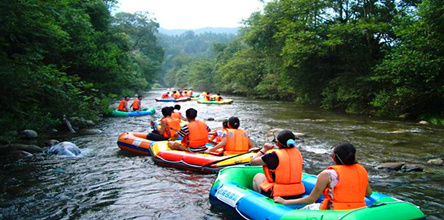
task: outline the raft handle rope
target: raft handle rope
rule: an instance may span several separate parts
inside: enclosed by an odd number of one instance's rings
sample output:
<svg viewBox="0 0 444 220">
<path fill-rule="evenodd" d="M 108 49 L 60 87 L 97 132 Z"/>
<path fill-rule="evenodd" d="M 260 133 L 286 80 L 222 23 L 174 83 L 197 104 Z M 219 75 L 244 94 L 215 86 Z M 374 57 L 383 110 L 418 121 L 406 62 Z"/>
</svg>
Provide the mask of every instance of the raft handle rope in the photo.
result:
<svg viewBox="0 0 444 220">
<path fill-rule="evenodd" d="M 348 215 L 354 212 L 364 209 L 368 208 L 372 208 L 381 206 L 391 204 L 398 203 L 402 203 L 413 204 L 408 202 L 407 202 L 399 200 L 400 201 L 386 202 L 382 203 L 373 205 L 367 207 L 367 206 L 360 208 L 351 210 L 343 215 L 339 218 L 337 219 L 340 220 L 344 218 Z"/>
<path fill-rule="evenodd" d="M 245 219 L 251 219 L 249 218 L 248 218 L 244 215 L 238 210 L 237 206 L 236 204 L 235 209 L 238 213 L 239 215 Z"/>
</svg>

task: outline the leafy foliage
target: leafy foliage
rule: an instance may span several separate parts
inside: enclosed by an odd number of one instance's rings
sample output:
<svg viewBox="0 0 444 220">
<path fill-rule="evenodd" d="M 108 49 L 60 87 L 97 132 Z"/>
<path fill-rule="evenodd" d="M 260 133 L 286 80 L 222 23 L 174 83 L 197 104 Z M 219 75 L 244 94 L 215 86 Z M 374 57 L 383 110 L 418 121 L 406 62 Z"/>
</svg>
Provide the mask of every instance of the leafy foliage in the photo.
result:
<svg viewBox="0 0 444 220">
<path fill-rule="evenodd" d="M 44 130 L 53 128 L 59 123 L 63 115 L 76 116 L 97 120 L 98 114 L 106 108 L 110 96 L 104 94 L 119 94 L 130 89 L 144 91 L 153 81 L 152 76 L 157 74 L 163 59 L 163 51 L 156 43 L 154 33 L 158 25 L 148 22 L 153 26 L 148 31 L 142 28 L 146 34 L 140 44 L 131 48 L 141 51 L 137 56 L 131 56 L 129 45 L 136 39 L 132 32 L 127 34 L 125 29 L 120 29 L 118 33 L 111 25 L 112 18 L 109 11 L 117 1 L 88 0 L 84 1 L 73 0 L 55 1 L 18 1 L 6 0 L 1 2 L 2 10 L 0 17 L 0 74 L 2 78 L 0 82 L 2 95 L 0 102 L 5 108 L 1 108 L 0 131 L 15 130 L 30 128 L 37 130 Z"/>
<path fill-rule="evenodd" d="M 410 1 L 378 0 L 359 1 L 355 0 L 281 0 L 268 2 L 263 12 L 255 12 L 246 20 L 238 36 L 230 42 L 214 44 L 215 58 L 205 64 L 207 68 L 191 68 L 196 60 L 192 59 L 189 63 L 181 62 L 182 69 L 175 68 L 170 74 L 180 72 L 184 76 L 188 74 L 201 77 L 183 77 L 181 83 L 187 85 L 206 85 L 202 88 L 208 88 L 211 81 L 214 91 L 242 94 L 253 97 L 288 100 L 318 105 L 328 109 L 337 109 L 351 113 L 363 113 L 394 117 L 407 113 L 415 118 L 428 119 L 444 118 L 443 97 L 444 80 L 443 67 L 443 58 L 444 2 L 437 0 Z M 176 50 L 178 57 L 195 56 L 187 50 Z M 182 37 L 192 38 L 193 34 L 189 33 Z M 192 44 L 195 49 L 201 44 Z M 179 85 L 177 81 L 169 86 Z M 172 55 L 169 59 L 174 60 L 176 56 Z M 173 79 L 167 75 L 168 80 Z"/>
</svg>

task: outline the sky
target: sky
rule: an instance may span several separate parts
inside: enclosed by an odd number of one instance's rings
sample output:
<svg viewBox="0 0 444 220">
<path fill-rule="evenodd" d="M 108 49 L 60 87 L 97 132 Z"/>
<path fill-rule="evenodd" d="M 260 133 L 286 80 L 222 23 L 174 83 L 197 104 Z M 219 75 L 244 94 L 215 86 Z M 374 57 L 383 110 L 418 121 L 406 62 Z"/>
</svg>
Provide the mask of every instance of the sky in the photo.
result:
<svg viewBox="0 0 444 220">
<path fill-rule="evenodd" d="M 147 11 L 151 14 L 151 18 L 156 18 L 156 20 L 162 28 L 169 29 L 195 29 L 207 27 L 238 27 L 242 26 L 241 21 L 248 18 L 253 12 L 262 10 L 263 4 L 258 0 L 119 0 L 116 12 L 124 12 L 133 13 L 137 11 Z M 269 0 L 264 2 L 269 2 Z"/>
</svg>

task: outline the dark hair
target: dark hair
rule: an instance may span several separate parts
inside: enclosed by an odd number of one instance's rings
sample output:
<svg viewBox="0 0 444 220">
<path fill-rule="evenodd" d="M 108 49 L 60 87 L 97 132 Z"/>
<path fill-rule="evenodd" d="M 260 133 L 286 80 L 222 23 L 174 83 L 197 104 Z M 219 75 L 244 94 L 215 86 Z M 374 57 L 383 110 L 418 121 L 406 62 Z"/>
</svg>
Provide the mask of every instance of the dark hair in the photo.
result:
<svg viewBox="0 0 444 220">
<path fill-rule="evenodd" d="M 139 95 L 138 98 L 139 99 L 143 98 L 143 96 Z"/>
<path fill-rule="evenodd" d="M 279 142 L 282 148 L 292 148 L 296 146 L 295 141 L 296 138 L 292 131 L 287 130 L 283 130 L 279 132 L 276 138 L 277 140 L 275 141 Z"/>
<path fill-rule="evenodd" d="M 334 158 L 336 164 L 343 165 L 352 165 L 356 163 L 357 163 L 355 159 L 356 150 L 354 146 L 352 144 L 345 142 L 347 143 L 342 143 L 335 146 L 333 150 Z"/>
<path fill-rule="evenodd" d="M 239 118 L 235 117 L 231 117 L 228 119 L 228 123 L 229 127 L 236 129 L 239 128 L 240 124 Z"/>
<path fill-rule="evenodd" d="M 194 109 L 194 108 L 190 108 L 186 110 L 186 117 L 189 119 L 195 119 L 197 116 L 197 110 Z"/>
<path fill-rule="evenodd" d="M 228 128 L 228 120 L 226 119 L 224 119 L 222 123 L 222 124 L 224 128 Z"/>
<path fill-rule="evenodd" d="M 180 110 L 181 108 L 182 107 L 178 104 L 177 103 L 174 107 L 174 109 Z"/>
<path fill-rule="evenodd" d="M 161 110 L 164 117 L 171 116 L 173 109 L 172 107 L 163 107 L 162 110 Z"/>
</svg>

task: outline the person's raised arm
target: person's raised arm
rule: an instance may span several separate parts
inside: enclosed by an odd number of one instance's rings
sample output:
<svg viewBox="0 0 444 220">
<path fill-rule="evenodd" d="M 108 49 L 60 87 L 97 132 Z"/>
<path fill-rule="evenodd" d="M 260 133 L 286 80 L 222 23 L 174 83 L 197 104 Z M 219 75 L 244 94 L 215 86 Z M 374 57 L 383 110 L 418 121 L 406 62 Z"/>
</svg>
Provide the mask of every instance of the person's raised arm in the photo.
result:
<svg viewBox="0 0 444 220">
<path fill-rule="evenodd" d="M 252 157 L 250 161 L 250 165 L 265 165 L 265 163 L 262 159 L 262 156 L 264 156 L 268 150 L 273 148 L 274 146 L 273 144 L 267 143 L 266 143 L 261 150 L 260 150 Z"/>
<path fill-rule="evenodd" d="M 281 197 L 274 197 L 274 201 L 278 203 L 287 204 L 285 205 L 292 204 L 297 204 L 301 205 L 310 204 L 316 202 L 317 200 L 320 196 L 327 186 L 329 182 L 329 177 L 327 173 L 326 172 L 322 172 L 318 175 L 316 184 L 314 188 L 308 197 L 303 198 L 286 200 Z"/>
</svg>

